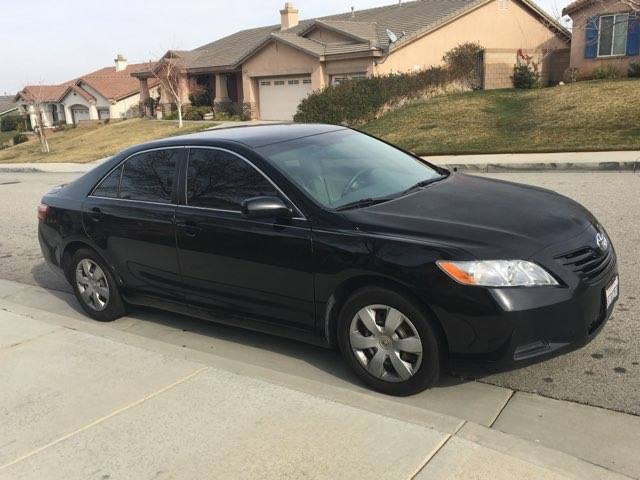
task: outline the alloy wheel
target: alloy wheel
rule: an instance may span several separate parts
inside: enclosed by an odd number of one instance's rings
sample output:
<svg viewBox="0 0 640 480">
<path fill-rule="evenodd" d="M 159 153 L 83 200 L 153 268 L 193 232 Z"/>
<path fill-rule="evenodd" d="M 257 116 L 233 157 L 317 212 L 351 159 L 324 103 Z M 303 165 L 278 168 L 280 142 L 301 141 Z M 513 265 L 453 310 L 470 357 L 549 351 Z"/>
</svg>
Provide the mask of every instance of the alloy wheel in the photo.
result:
<svg viewBox="0 0 640 480">
<path fill-rule="evenodd" d="M 92 309 L 99 312 L 106 309 L 109 301 L 110 294 L 108 282 L 104 272 L 98 264 L 90 259 L 83 259 L 78 264 L 76 270 L 76 281 L 78 290 L 85 303 Z"/>
<path fill-rule="evenodd" d="M 414 376 L 422 363 L 423 353 L 422 340 L 412 321 L 395 308 L 384 305 L 371 305 L 361 309 L 353 318 L 350 326 L 349 335 L 350 346 L 355 356 L 363 367 L 372 375 L 379 379 L 390 382 L 402 382 L 408 380 Z"/>
</svg>

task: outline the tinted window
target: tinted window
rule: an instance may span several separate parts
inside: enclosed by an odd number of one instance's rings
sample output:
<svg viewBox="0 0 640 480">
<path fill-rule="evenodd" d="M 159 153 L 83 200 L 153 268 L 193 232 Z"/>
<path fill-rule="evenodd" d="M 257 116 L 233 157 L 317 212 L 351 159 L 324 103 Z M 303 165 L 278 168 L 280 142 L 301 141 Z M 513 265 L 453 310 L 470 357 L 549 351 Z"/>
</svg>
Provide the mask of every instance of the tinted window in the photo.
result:
<svg viewBox="0 0 640 480">
<path fill-rule="evenodd" d="M 350 130 L 332 132 L 279 143 L 257 149 L 265 158 L 317 201 L 328 207 L 336 208 L 365 199 L 383 198 L 398 195 L 420 182 L 441 178 L 441 174 L 416 158 L 372 137 Z"/>
<path fill-rule="evenodd" d="M 261 196 L 278 196 L 278 192 L 266 178 L 249 164 L 237 156 L 223 151 L 203 149 L 192 149 L 189 158 L 187 185 L 187 203 L 191 206 L 216 209 L 240 211 L 242 202 L 249 198 Z"/>
<path fill-rule="evenodd" d="M 102 182 L 95 190 L 93 194 L 95 196 L 103 197 L 108 198 L 117 198 L 121 175 L 122 167 L 119 167 L 106 177 Z"/>
<path fill-rule="evenodd" d="M 126 199 L 164 203 L 171 203 L 176 164 L 181 150 L 175 149 L 171 150 L 161 150 L 137 155 L 131 158 L 125 163 L 120 186 L 120 198 Z"/>
</svg>

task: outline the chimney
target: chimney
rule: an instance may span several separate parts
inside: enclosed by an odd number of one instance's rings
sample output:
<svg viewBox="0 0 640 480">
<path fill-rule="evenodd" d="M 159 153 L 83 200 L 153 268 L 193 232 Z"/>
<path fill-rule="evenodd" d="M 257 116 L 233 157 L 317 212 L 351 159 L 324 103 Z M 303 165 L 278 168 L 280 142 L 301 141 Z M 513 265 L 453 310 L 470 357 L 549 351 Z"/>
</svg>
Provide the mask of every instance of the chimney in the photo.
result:
<svg viewBox="0 0 640 480">
<path fill-rule="evenodd" d="M 283 31 L 296 26 L 299 24 L 299 11 L 294 6 L 292 2 L 286 2 L 284 9 L 280 11 L 281 17 L 281 29 Z"/>
<path fill-rule="evenodd" d="M 127 61 L 125 57 L 121 54 L 118 54 L 115 60 L 115 66 L 116 72 L 124 71 L 127 67 Z"/>
</svg>

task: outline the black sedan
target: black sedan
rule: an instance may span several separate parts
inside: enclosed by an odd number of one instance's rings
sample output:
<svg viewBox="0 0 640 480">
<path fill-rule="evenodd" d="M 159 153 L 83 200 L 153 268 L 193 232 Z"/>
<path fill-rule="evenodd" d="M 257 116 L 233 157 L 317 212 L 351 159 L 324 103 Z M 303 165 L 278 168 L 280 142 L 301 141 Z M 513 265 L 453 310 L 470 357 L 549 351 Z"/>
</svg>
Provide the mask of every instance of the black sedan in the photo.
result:
<svg viewBox="0 0 640 480">
<path fill-rule="evenodd" d="M 588 211 L 574 201 L 547 190 L 450 172 L 376 139 L 349 129 L 324 125 L 271 125 L 218 130 L 154 142 L 128 149 L 72 183 L 46 194 L 39 208 L 39 239 L 45 259 L 65 274 L 86 313 L 98 321 L 112 321 L 125 314 L 128 304 L 149 306 L 340 349 L 349 366 L 372 388 L 389 394 L 410 395 L 433 385 L 445 368 L 457 371 L 515 368 L 584 346 L 601 331 L 617 300 L 619 288 L 616 254 L 604 229 Z"/>
</svg>

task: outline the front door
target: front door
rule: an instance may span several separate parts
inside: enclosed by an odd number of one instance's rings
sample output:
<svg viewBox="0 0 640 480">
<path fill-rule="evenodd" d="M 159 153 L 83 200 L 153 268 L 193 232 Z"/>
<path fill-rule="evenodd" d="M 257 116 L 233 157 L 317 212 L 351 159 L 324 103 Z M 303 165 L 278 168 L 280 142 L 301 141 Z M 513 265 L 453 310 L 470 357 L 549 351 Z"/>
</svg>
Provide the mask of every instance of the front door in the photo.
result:
<svg viewBox="0 0 640 480">
<path fill-rule="evenodd" d="M 175 239 L 175 203 L 178 165 L 186 155 L 186 148 L 175 148 L 146 152 L 132 156 L 105 178 L 83 204 L 83 221 L 87 233 L 124 282 L 125 291 L 181 299 L 180 277 Z"/>
<path fill-rule="evenodd" d="M 235 316 L 284 324 L 311 329 L 314 325 L 314 302 L 311 231 L 307 221 L 301 218 L 286 220 L 250 220 L 241 215 L 241 205 L 244 199 L 260 196 L 279 196 L 288 202 L 273 184 L 247 160 L 225 149 L 190 149 L 187 172 L 186 205 L 178 206 L 176 214 L 178 252 L 187 298 L 190 302 L 231 318 Z"/>
</svg>

